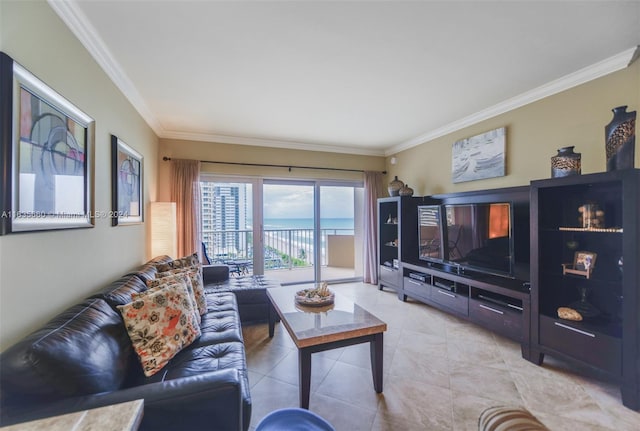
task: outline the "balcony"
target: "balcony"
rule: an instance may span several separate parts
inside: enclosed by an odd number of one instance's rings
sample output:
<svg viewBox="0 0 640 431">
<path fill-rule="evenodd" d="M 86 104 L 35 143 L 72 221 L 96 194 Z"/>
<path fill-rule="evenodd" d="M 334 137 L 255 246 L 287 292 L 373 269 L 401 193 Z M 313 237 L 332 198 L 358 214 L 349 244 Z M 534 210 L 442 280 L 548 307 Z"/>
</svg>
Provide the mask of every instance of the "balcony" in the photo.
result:
<svg viewBox="0 0 640 431">
<path fill-rule="evenodd" d="M 264 233 L 264 274 L 286 284 L 312 281 L 314 277 L 314 229 L 266 229 Z M 252 230 L 219 230 L 203 229 L 202 236 L 210 259 L 214 262 L 229 264 L 232 277 L 253 274 L 253 241 L 254 235 Z M 358 259 L 355 255 L 353 230 L 345 229 L 321 229 L 319 241 L 321 272 L 322 280 L 343 280 L 361 276 L 361 271 L 355 269 Z"/>
</svg>

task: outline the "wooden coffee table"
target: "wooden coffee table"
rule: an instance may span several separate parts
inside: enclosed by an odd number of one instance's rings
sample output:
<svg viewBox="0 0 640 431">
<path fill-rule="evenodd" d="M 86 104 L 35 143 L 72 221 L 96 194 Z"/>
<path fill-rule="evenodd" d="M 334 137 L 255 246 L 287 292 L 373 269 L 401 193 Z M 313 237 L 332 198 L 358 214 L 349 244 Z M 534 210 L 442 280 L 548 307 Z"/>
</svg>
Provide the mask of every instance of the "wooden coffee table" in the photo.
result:
<svg viewBox="0 0 640 431">
<path fill-rule="evenodd" d="M 301 306 L 295 303 L 295 292 L 301 289 L 300 285 L 267 289 L 267 294 L 270 300 L 269 315 L 269 336 L 273 338 L 275 325 L 278 315 L 298 349 L 299 367 L 299 387 L 300 407 L 308 409 L 309 404 L 311 373 L 311 354 L 336 348 L 368 342 L 370 343 L 370 355 L 374 389 L 381 394 L 383 386 L 383 333 L 388 328 L 385 323 L 352 301 L 336 292 L 334 305 L 319 307 Z"/>
</svg>

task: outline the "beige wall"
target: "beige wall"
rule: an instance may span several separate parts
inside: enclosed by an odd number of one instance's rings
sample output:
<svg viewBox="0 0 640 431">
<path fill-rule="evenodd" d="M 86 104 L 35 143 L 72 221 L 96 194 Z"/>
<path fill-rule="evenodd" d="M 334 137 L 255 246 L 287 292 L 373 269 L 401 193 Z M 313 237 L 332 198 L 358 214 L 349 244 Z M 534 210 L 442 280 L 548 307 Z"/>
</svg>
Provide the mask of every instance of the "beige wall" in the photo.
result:
<svg viewBox="0 0 640 431">
<path fill-rule="evenodd" d="M 96 219 L 95 228 L 13 234 L 0 237 L 0 349 L 4 349 L 19 338 L 48 320 L 56 313 L 88 295 L 133 267 L 144 262 L 147 257 L 147 233 L 148 223 L 132 226 L 111 227 L 109 218 Z M 117 135 L 144 156 L 145 209 L 150 200 L 155 200 L 156 191 L 158 139 L 120 92 L 102 71 L 85 49 L 44 1 L 2 1 L 0 3 L 0 48 L 38 77 L 96 120 L 95 149 L 95 211 L 109 211 L 111 206 L 110 171 L 110 133 Z"/>
<path fill-rule="evenodd" d="M 160 139 L 159 161 L 158 201 L 169 201 L 170 197 L 169 170 L 169 163 L 161 160 L 165 156 L 170 158 L 263 164 L 291 165 L 363 170 L 384 170 L 384 157 L 372 156 L 365 156 L 335 153 L 240 145 L 165 139 Z M 225 175 L 248 176 L 258 176 L 269 178 L 342 179 L 363 180 L 362 174 L 349 172 L 297 169 L 293 168 L 291 172 L 286 168 L 260 167 L 202 163 L 202 172 Z"/>
<path fill-rule="evenodd" d="M 582 153 L 582 174 L 606 171 L 604 126 L 612 120 L 612 107 L 628 105 L 630 111 L 640 108 L 640 61 L 636 61 L 630 67 L 547 98 L 396 154 L 397 164 L 392 166 L 387 158 L 388 181 L 395 175 L 413 188 L 416 196 L 513 186 L 526 185 L 532 180 L 550 178 L 550 157 L 556 154 L 558 148 L 573 145 L 576 152 Z M 455 184 L 451 183 L 451 150 L 453 142 L 503 126 L 507 127 L 506 176 L 502 177 Z M 640 147 L 636 151 L 636 167 L 640 166 Z"/>
</svg>

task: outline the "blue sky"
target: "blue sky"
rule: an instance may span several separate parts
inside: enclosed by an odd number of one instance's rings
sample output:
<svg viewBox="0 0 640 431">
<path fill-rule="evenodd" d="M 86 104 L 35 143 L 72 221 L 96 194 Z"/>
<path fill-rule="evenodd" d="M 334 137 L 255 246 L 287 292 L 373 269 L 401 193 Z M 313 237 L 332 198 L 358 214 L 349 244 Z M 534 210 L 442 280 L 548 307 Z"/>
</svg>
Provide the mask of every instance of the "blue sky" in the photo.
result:
<svg viewBox="0 0 640 431">
<path fill-rule="evenodd" d="M 299 186 L 266 184 L 264 188 L 264 218 L 313 218 L 313 186 Z M 321 218 L 354 218 L 353 199 L 353 189 L 346 187 L 322 187 L 321 192 Z"/>
</svg>

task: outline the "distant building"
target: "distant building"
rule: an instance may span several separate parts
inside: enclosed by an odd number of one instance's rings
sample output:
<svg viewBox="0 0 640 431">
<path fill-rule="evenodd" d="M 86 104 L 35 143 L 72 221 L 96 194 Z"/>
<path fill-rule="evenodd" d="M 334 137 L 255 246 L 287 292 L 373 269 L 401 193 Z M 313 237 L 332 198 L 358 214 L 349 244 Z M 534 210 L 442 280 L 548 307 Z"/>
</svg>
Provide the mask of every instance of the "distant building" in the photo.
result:
<svg viewBox="0 0 640 431">
<path fill-rule="evenodd" d="M 201 182 L 201 212 L 202 236 L 210 258 L 214 259 L 218 257 L 246 257 L 251 248 L 246 242 L 250 239 L 246 232 L 242 232 L 247 228 L 247 185 L 235 183 Z"/>
</svg>

